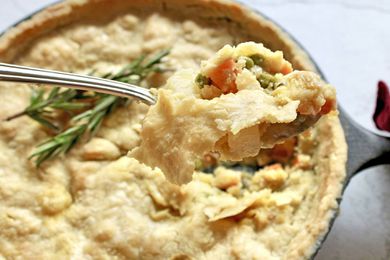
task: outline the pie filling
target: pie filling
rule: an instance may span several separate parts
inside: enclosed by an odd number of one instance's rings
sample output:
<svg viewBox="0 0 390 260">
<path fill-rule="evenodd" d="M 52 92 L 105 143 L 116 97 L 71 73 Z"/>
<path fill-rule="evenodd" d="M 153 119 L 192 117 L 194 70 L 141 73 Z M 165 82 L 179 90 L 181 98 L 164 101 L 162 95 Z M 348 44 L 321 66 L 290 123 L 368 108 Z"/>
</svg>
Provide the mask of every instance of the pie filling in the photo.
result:
<svg viewBox="0 0 390 260">
<path fill-rule="evenodd" d="M 261 44 L 246 42 L 233 47 L 227 44 L 211 58 L 201 64 L 200 72 L 189 70 L 180 70 L 172 76 L 164 87 L 158 90 L 158 103 L 150 108 L 143 123 L 141 135 L 142 140 L 141 145 L 129 154 L 150 166 L 161 168 L 168 180 L 178 184 L 187 183 L 191 180 L 196 160 L 211 152 L 216 154 L 221 161 L 241 161 L 245 158 L 256 156 L 262 148 L 268 148 L 302 132 L 310 127 L 322 116 L 336 109 L 335 89 L 321 80 L 315 73 L 306 71 L 293 71 L 290 63 L 284 59 L 280 51 L 272 52 Z"/>
</svg>

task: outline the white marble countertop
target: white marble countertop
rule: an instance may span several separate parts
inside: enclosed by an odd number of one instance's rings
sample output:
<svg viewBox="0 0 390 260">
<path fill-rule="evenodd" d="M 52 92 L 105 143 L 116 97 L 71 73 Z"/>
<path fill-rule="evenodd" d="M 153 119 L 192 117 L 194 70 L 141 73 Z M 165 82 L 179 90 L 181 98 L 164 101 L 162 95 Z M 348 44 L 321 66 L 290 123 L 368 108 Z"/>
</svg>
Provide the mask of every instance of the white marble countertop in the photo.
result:
<svg viewBox="0 0 390 260">
<path fill-rule="evenodd" d="M 339 102 L 345 109 L 358 123 L 372 131 L 376 131 L 371 119 L 374 109 L 377 81 L 381 79 L 390 84 L 390 0 L 244 0 L 240 1 L 256 8 L 277 22 L 295 37 L 308 51 L 319 65 L 329 81 L 337 88 Z M 339 215 L 331 232 L 315 260 L 344 260 L 390 260 L 390 165 L 372 168 L 359 173 L 351 182 L 346 190 Z M 51 0 L 0 0 L 2 7 L 0 11 L 0 32 L 27 15 L 55 1 Z"/>
</svg>

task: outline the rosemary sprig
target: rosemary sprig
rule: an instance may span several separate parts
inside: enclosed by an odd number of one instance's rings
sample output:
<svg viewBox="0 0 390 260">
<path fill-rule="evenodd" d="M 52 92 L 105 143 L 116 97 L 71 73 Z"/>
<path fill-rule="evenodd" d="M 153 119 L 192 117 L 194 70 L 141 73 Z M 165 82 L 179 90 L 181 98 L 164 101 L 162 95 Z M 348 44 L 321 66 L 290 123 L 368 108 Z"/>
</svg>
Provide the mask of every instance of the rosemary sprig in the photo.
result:
<svg viewBox="0 0 390 260">
<path fill-rule="evenodd" d="M 40 144 L 31 155 L 29 159 L 34 159 L 38 168 L 45 161 L 62 153 L 67 153 L 83 136 L 91 137 L 97 132 L 104 118 L 118 107 L 127 103 L 128 99 L 105 94 L 71 89 L 67 89 L 62 91 L 58 88 L 54 88 L 46 95 L 43 89 L 35 90 L 31 98 L 30 105 L 22 112 L 5 119 L 11 120 L 21 116 L 26 115 L 46 127 L 58 132 L 57 134 Z M 117 73 L 110 73 L 102 77 L 131 84 L 138 84 L 150 74 L 162 72 L 161 64 L 164 57 L 168 55 L 169 51 L 165 50 L 148 59 L 143 55 L 129 64 Z M 58 120 L 55 117 L 55 113 L 69 113 L 71 116 L 64 129 L 60 128 Z"/>
<path fill-rule="evenodd" d="M 21 116 L 26 115 L 45 126 L 53 130 L 59 131 L 59 126 L 56 125 L 53 119 L 53 110 L 62 110 L 70 112 L 73 110 L 78 110 L 86 108 L 91 105 L 84 102 L 77 101 L 88 96 L 81 91 L 70 89 L 60 92 L 60 89 L 58 87 L 54 87 L 45 98 L 45 91 L 42 89 L 33 89 L 33 91 L 30 100 L 30 105 L 23 111 L 17 114 L 11 116 L 5 119 L 8 121 L 17 118 Z"/>
<path fill-rule="evenodd" d="M 36 165 L 38 166 L 43 162 L 61 153 L 66 153 L 87 133 L 91 138 L 99 128 L 105 116 L 114 110 L 115 105 L 119 105 L 119 103 L 123 103 L 125 99 L 114 96 L 103 94 L 96 102 L 93 108 L 85 111 L 84 112 L 73 117 L 70 122 L 72 126 L 66 129 L 66 130 L 47 140 L 38 146 L 36 150 L 31 154 L 30 158 L 36 158 Z"/>
</svg>

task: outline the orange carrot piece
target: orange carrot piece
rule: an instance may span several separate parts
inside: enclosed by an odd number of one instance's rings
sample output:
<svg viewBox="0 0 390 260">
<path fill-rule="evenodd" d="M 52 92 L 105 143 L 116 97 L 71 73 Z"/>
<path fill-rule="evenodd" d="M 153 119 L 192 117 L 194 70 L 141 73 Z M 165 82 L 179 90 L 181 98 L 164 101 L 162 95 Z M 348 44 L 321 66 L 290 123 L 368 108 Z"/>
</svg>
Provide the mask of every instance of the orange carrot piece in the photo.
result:
<svg viewBox="0 0 390 260">
<path fill-rule="evenodd" d="M 235 81 L 236 78 L 235 63 L 233 59 L 227 59 L 219 65 L 216 69 L 211 72 L 209 76 L 211 80 L 213 85 L 221 90 L 224 94 L 231 93 L 236 93 L 237 91 L 237 87 Z"/>
</svg>

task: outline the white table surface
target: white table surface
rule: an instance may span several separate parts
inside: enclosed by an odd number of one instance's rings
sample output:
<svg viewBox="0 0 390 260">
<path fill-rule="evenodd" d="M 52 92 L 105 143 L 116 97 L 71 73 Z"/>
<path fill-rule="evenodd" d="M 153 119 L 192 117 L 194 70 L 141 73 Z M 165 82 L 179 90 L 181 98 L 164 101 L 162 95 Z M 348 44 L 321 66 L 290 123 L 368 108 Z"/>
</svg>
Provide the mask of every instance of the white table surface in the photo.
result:
<svg viewBox="0 0 390 260">
<path fill-rule="evenodd" d="M 372 131 L 376 131 L 371 119 L 374 108 L 377 81 L 381 79 L 387 81 L 390 85 L 390 0 L 285 0 L 241 0 L 256 8 L 277 22 L 298 39 L 314 58 L 328 79 L 337 89 L 339 102 L 358 123 Z M 315 260 L 365 260 L 390 260 L 390 165 L 372 168 L 359 173 L 351 182 L 346 190 L 339 215 L 331 232 Z M 0 13 L 0 32 L 27 15 L 55 1 L 51 0 L 0 0 L 1 4 Z"/>
</svg>

